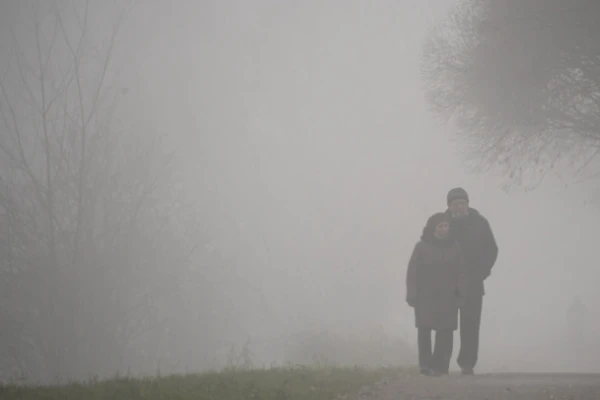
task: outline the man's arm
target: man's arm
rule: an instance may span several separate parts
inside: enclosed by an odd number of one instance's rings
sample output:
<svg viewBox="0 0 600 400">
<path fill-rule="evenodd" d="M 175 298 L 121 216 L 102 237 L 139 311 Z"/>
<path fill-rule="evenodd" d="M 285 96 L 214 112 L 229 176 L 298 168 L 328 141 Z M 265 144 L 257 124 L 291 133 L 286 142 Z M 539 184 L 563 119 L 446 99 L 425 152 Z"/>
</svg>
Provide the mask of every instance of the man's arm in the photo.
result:
<svg viewBox="0 0 600 400">
<path fill-rule="evenodd" d="M 495 238 L 488 220 L 482 216 L 482 234 L 483 242 L 481 252 L 481 266 L 484 280 L 491 274 L 491 271 L 497 259 L 498 253 L 498 247 Z"/>
<path fill-rule="evenodd" d="M 468 293 L 468 270 L 467 265 L 465 261 L 462 249 L 460 249 L 458 253 L 458 257 L 459 271 L 457 282 L 457 305 L 460 309 L 464 306 Z"/>
</svg>

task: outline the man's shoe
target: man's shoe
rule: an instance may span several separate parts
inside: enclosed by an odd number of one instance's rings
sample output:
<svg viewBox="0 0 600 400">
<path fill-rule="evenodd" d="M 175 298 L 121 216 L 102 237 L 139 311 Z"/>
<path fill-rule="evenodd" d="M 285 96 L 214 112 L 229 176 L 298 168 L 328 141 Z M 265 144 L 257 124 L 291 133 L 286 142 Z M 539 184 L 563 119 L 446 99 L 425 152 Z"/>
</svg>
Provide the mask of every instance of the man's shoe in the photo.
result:
<svg viewBox="0 0 600 400">
<path fill-rule="evenodd" d="M 474 371 L 471 367 L 470 369 L 462 369 L 462 375 L 470 376 L 474 375 Z"/>
<path fill-rule="evenodd" d="M 420 374 L 426 376 L 430 376 L 431 374 L 431 370 L 427 368 L 424 368 L 420 369 Z"/>
</svg>

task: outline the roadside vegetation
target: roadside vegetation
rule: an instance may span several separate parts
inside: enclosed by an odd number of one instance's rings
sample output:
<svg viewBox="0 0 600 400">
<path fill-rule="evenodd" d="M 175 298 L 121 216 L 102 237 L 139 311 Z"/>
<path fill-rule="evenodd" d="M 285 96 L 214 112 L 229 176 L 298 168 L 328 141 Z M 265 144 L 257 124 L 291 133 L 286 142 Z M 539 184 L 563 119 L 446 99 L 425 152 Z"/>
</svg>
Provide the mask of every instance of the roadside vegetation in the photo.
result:
<svg viewBox="0 0 600 400">
<path fill-rule="evenodd" d="M 274 367 L 262 369 L 250 369 L 230 367 L 220 371 L 197 374 L 158 376 L 151 378 L 138 378 L 118 377 L 105 381 L 96 381 L 92 379 L 87 382 L 42 387 L 24 386 L 13 384 L 0 387 L 0 397 L 5 400 L 22 400 L 55 399 L 68 400 L 141 399 L 152 400 L 159 399 L 198 400 L 209 399 L 230 400 L 245 399 L 268 400 L 298 400 L 309 399 L 316 400 L 345 399 L 358 392 L 362 388 L 407 371 L 396 367 L 367 368 L 315 365 L 307 366 Z"/>
</svg>

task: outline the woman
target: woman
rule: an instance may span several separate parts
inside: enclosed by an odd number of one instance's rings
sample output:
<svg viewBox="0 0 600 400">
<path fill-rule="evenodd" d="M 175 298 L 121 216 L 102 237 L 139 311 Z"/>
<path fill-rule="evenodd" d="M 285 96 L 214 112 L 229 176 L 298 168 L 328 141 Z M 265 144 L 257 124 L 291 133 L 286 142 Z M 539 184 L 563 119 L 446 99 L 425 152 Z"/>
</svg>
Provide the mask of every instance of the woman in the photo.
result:
<svg viewBox="0 0 600 400">
<path fill-rule="evenodd" d="M 406 279 L 407 291 L 407 302 L 415 311 L 415 323 L 418 330 L 418 346 L 420 370 L 422 374 L 438 376 L 448 373 L 453 347 L 453 340 L 454 332 L 458 326 L 458 311 L 466 296 L 466 282 L 465 267 L 461 250 L 457 242 L 452 239 L 449 230 L 449 217 L 442 213 L 436 213 L 429 218 L 425 227 L 420 241 L 416 244 L 409 262 Z M 432 330 L 436 333 L 433 354 L 431 339 Z"/>
</svg>

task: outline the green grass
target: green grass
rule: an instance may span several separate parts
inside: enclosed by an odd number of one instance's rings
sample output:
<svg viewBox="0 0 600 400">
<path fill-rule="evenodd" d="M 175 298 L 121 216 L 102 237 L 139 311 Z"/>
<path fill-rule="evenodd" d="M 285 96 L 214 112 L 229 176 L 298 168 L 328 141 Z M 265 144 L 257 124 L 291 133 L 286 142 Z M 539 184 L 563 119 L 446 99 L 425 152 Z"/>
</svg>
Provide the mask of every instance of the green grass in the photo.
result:
<svg viewBox="0 0 600 400">
<path fill-rule="evenodd" d="M 172 400 L 297 400 L 332 400 L 348 394 L 356 393 L 360 388 L 401 372 L 400 368 L 378 368 L 368 369 L 364 368 L 324 367 L 290 367 L 253 370 L 229 369 L 219 372 L 191 375 L 175 375 L 163 377 L 138 379 L 120 378 L 102 382 L 76 383 L 61 386 L 45 387 L 21 387 L 14 385 L 0 387 L 0 398 L 4 400 L 49 400 L 53 399 L 68 400 L 140 399 L 151 400 L 167 399 Z"/>
</svg>

